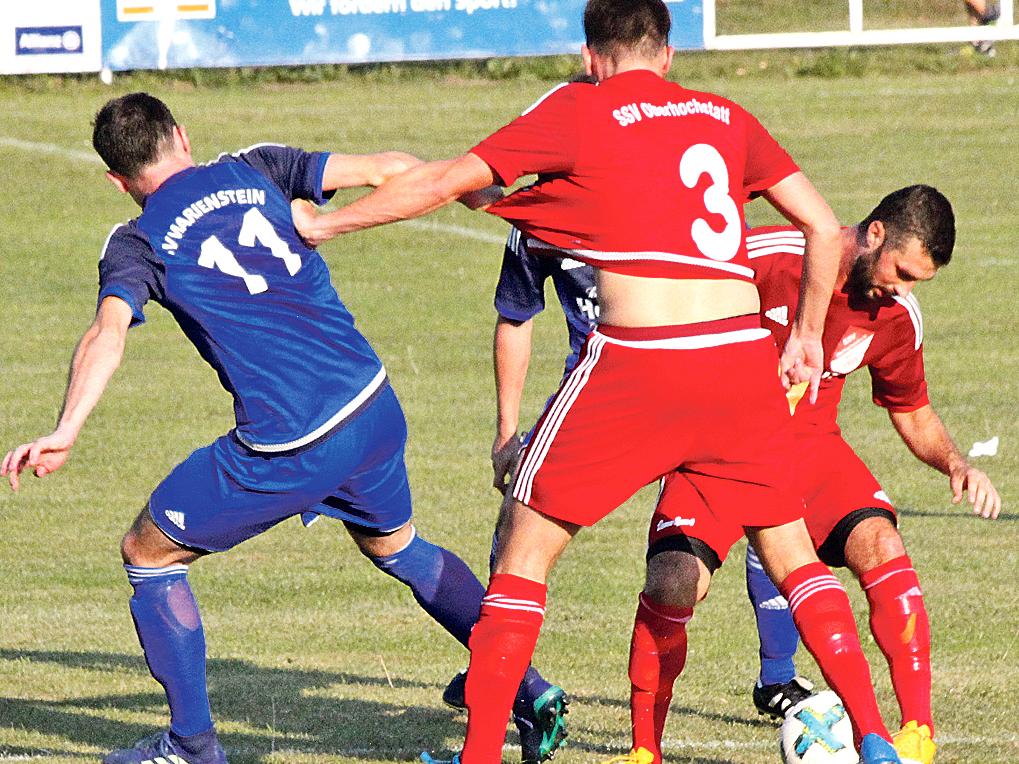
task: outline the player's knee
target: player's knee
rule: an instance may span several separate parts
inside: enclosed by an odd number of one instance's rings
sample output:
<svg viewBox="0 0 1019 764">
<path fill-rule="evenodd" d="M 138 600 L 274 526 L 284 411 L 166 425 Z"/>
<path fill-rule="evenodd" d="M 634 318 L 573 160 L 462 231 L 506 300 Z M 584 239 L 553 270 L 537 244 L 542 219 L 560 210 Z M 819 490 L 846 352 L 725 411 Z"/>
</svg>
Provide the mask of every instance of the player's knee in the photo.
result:
<svg viewBox="0 0 1019 764">
<path fill-rule="evenodd" d="M 906 552 L 902 538 L 894 524 L 886 517 L 869 517 L 858 524 L 849 535 L 845 549 L 846 565 L 858 576 L 867 571 L 903 556 Z"/>
<path fill-rule="evenodd" d="M 665 550 L 652 555 L 647 562 L 647 576 L 644 591 L 654 601 L 677 607 L 693 607 L 707 595 L 711 575 L 704 563 L 690 553 L 673 550 Z"/>
</svg>

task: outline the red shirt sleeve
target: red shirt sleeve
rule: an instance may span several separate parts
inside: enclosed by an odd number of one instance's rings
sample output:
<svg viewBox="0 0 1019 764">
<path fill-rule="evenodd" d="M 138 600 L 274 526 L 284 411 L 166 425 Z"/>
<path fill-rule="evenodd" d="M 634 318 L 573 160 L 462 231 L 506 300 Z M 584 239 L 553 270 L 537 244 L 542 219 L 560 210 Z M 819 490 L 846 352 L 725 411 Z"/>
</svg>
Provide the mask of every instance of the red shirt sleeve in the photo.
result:
<svg viewBox="0 0 1019 764">
<path fill-rule="evenodd" d="M 575 166 L 578 141 L 577 89 L 593 86 L 581 83 L 559 85 L 540 99 L 520 116 L 478 144 L 471 151 L 489 165 L 501 186 L 509 186 L 522 176 L 533 174 L 568 172 Z"/>
<path fill-rule="evenodd" d="M 790 156 L 753 115 L 745 113 L 747 121 L 747 157 L 744 172 L 744 191 L 748 199 L 756 196 L 799 170 L 797 165 Z"/>
<path fill-rule="evenodd" d="M 915 329 L 904 315 L 905 326 L 900 323 L 889 328 L 900 341 L 895 349 L 883 354 L 868 365 L 872 381 L 872 395 L 874 403 L 890 411 L 899 412 L 913 411 L 929 404 L 923 359 L 923 347 L 914 345 Z"/>
</svg>

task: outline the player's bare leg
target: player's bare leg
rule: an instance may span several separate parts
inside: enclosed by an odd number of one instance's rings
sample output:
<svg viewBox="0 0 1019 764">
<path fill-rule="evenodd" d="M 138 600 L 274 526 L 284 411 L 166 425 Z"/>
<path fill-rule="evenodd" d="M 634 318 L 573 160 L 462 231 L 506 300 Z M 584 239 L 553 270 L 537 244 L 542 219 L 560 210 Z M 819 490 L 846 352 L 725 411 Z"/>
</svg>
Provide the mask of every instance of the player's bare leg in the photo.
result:
<svg viewBox="0 0 1019 764">
<path fill-rule="evenodd" d="M 543 621 L 548 573 L 579 527 L 541 514 L 519 502 L 515 502 L 506 513 L 492 577 L 481 608 L 481 613 L 470 637 L 471 658 L 466 687 L 468 714 L 467 734 L 462 756 L 463 764 L 490 764 L 500 761 L 506 725 L 517 689 L 530 661 Z"/>
<path fill-rule="evenodd" d="M 804 644 L 813 655 L 830 687 L 841 697 L 852 722 L 855 742 L 858 748 L 868 737 L 881 748 L 881 741 L 890 741 L 891 737 L 882 721 L 871 684 L 869 667 L 862 651 L 848 597 L 841 584 L 817 558 L 802 519 L 785 525 L 767 528 L 746 528 L 746 533 L 766 570 L 789 603 L 789 607 Z M 863 761 L 895 761 L 894 752 L 889 752 L 889 758 L 863 758 Z"/>
<path fill-rule="evenodd" d="M 898 531 L 890 520 L 884 517 L 870 517 L 859 523 L 849 535 L 845 549 L 846 564 L 858 578 L 867 596 L 870 609 L 870 627 L 876 642 L 886 657 L 901 715 L 901 729 L 894 737 L 896 748 L 902 756 L 926 764 L 932 762 L 936 751 L 931 707 L 930 627 L 920 584 Z"/>
<path fill-rule="evenodd" d="M 712 576 L 706 565 L 693 554 L 676 550 L 665 550 L 653 555 L 648 562 L 646 584 L 639 598 L 632 637 L 628 672 L 631 683 L 631 724 L 633 745 L 630 753 L 624 760 L 642 764 L 662 761 L 661 741 L 675 682 L 685 666 L 687 647 L 686 624 L 692 617 L 694 606 L 706 596 Z"/>
<path fill-rule="evenodd" d="M 197 604 L 187 579 L 188 566 L 207 552 L 185 547 L 165 535 L 156 525 L 146 507 L 137 517 L 122 540 L 121 552 L 129 580 L 134 589 L 130 607 L 138 636 L 152 675 L 165 689 L 171 713 L 170 730 L 139 742 L 135 748 L 115 751 L 103 760 L 108 764 L 128 764 L 161 757 L 173 762 L 175 756 L 201 764 L 223 764 L 226 759 L 213 725 L 206 687 L 206 649 L 204 632 Z"/>
<path fill-rule="evenodd" d="M 525 764 L 547 760 L 564 744 L 567 735 L 565 716 L 568 712 L 569 699 L 563 688 L 548 681 L 533 666 L 529 666 L 526 670 L 513 705 L 513 720 L 518 732 L 521 751 L 521 761 Z M 505 522 L 515 502 L 511 492 L 516 478 L 516 470 L 514 465 L 501 502 L 496 527 L 493 534 L 489 562 L 490 573 L 494 568 L 497 550 Z M 466 711 L 465 693 L 466 669 L 454 675 L 443 692 L 442 699 L 448 706 Z"/>
</svg>

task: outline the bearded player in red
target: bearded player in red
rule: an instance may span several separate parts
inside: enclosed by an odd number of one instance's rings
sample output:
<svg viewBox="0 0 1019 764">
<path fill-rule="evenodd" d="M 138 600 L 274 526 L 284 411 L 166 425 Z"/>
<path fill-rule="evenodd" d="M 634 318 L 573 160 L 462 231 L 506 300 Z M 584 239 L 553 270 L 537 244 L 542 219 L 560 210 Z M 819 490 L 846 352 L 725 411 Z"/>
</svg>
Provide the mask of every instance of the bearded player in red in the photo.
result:
<svg viewBox="0 0 1019 764">
<path fill-rule="evenodd" d="M 522 457 L 512 505 L 505 518 L 492 577 L 470 643 L 472 655 L 465 689 L 469 714 L 463 764 L 499 763 L 514 690 L 528 665 L 544 618 L 547 574 L 575 532 L 603 518 L 643 486 L 679 468 L 702 476 L 713 506 L 724 506 L 752 540 L 767 570 L 787 594 L 810 587 L 796 613 L 800 634 L 845 704 L 860 739 L 863 764 L 899 764 L 879 714 L 847 595 L 815 555 L 802 519 L 803 506 L 791 483 L 792 430 L 772 339 L 760 323 L 758 297 L 744 239 L 743 203 L 761 194 L 806 236 L 803 287 L 781 362 L 788 383 L 819 382 L 823 323 L 838 264 L 839 226 L 831 210 L 788 155 L 751 114 L 719 95 L 690 91 L 663 78 L 671 65 L 670 14 L 662 0 L 590 0 L 585 9 L 584 68 L 599 82 L 563 84 L 461 158 L 421 165 L 346 207 L 320 217 L 299 204 L 294 210 L 298 230 L 313 245 L 339 234 L 421 215 L 490 184 L 508 186 L 524 175 L 539 174 L 539 182 L 488 207 L 525 233 L 596 267 L 601 322 L 539 422 Z M 696 591 L 700 580 L 695 557 L 680 573 L 682 586 Z"/>
<path fill-rule="evenodd" d="M 954 216 L 948 200 L 931 186 L 915 185 L 888 194 L 861 224 L 843 229 L 840 268 L 823 335 L 825 367 L 816 405 L 801 404 L 802 386 L 789 391 L 796 441 L 797 483 L 806 503 L 806 524 L 822 562 L 851 569 L 868 597 L 872 635 L 887 659 L 901 714 L 901 728 L 893 740 L 903 764 L 931 764 L 935 754 L 931 708 L 930 631 L 920 584 L 898 530 L 895 509 L 874 477 L 841 436 L 836 417 L 846 375 L 865 366 L 870 371 L 874 403 L 886 409 L 897 432 L 916 457 L 948 476 L 955 503 L 966 493 L 975 514 L 997 518 L 1002 501 L 987 476 L 967 463 L 928 400 L 923 361 L 923 321 L 912 289 L 917 282 L 928 280 L 950 260 L 955 240 Z M 661 738 L 674 683 L 684 666 L 686 650 L 685 621 L 670 615 L 695 603 L 671 597 L 680 583 L 674 571 L 691 554 L 710 576 L 744 530 L 729 518 L 725 505 L 708 506 L 699 493 L 699 476 L 676 472 L 666 477 L 649 531 L 648 578 L 638 603 L 630 660 L 633 749 L 619 761 L 647 764 L 661 761 Z M 797 303 L 805 241 L 797 229 L 773 227 L 748 231 L 747 246 L 761 298 L 761 319 L 780 345 L 789 333 L 789 318 Z M 803 587 L 785 591 L 793 618 L 811 590 Z"/>
</svg>

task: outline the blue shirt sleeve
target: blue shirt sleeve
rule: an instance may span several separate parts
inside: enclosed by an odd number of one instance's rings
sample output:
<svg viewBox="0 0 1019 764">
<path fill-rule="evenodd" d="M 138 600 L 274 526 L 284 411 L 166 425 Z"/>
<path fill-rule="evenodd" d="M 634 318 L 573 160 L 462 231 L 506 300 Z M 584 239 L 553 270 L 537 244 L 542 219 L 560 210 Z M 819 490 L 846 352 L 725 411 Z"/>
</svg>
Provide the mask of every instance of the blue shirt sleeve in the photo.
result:
<svg viewBox="0 0 1019 764">
<path fill-rule="evenodd" d="M 233 154 L 222 154 L 217 161 L 238 161 L 246 163 L 264 175 L 280 188 L 288 200 L 298 199 L 306 199 L 322 205 L 332 196 L 332 192 L 324 193 L 322 188 L 325 169 L 329 154 L 325 152 L 307 152 L 301 149 L 275 144 L 258 144 Z"/>
<path fill-rule="evenodd" d="M 115 296 L 125 301 L 132 309 L 132 327 L 145 321 L 143 309 L 149 299 L 161 299 L 164 293 L 164 277 L 162 268 L 144 235 L 137 229 L 133 222 L 115 227 L 108 238 L 99 261 L 99 290 L 97 306 L 108 296 Z"/>
<path fill-rule="evenodd" d="M 553 259 L 538 257 L 528 252 L 525 243 L 525 237 L 515 227 L 511 231 L 506 243 L 499 280 L 496 289 L 494 303 L 498 313 L 505 318 L 515 321 L 528 321 L 545 308 L 544 292 L 544 281 L 549 275 L 546 266 Z"/>
</svg>

